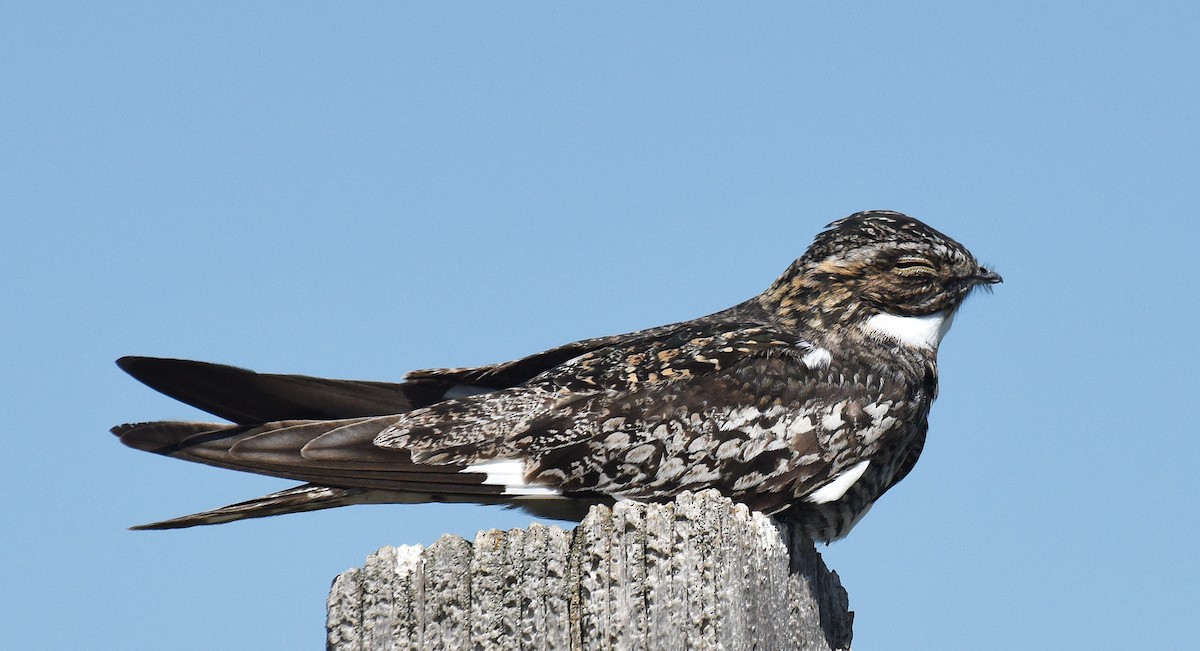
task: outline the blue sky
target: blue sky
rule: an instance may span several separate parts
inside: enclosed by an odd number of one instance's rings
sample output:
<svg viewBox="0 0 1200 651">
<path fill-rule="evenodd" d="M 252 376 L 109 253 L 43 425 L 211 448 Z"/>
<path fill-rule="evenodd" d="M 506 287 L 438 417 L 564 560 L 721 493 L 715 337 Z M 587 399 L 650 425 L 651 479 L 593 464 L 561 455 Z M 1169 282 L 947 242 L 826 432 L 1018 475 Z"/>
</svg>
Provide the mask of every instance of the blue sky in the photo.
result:
<svg viewBox="0 0 1200 651">
<path fill-rule="evenodd" d="M 687 319 L 732 305 L 764 289 L 829 221 L 861 209 L 890 208 L 918 216 L 964 243 L 1006 277 L 995 293 L 971 298 L 941 349 L 942 388 L 922 462 L 845 540 L 823 550 L 850 592 L 858 649 L 1181 648 L 1196 643 L 1200 577 L 1196 424 L 1196 272 L 1200 206 L 1200 12 L 1194 3 L 847 3 L 799 4 L 567 3 L 35 3 L 0 5 L 0 231 L 0 407 L 6 424 L 0 478 L 8 505 L 0 515 L 0 628 L 13 648 L 319 648 L 328 581 L 384 544 L 430 543 L 443 533 L 527 526 L 530 518 L 495 508 L 460 506 L 361 507 L 176 532 L 127 532 L 124 527 L 249 498 L 290 484 L 124 449 L 106 430 L 118 422 L 200 416 L 121 375 L 112 360 L 126 354 L 199 358 L 272 372 L 396 380 L 408 369 L 496 362 L 568 341 Z"/>
</svg>

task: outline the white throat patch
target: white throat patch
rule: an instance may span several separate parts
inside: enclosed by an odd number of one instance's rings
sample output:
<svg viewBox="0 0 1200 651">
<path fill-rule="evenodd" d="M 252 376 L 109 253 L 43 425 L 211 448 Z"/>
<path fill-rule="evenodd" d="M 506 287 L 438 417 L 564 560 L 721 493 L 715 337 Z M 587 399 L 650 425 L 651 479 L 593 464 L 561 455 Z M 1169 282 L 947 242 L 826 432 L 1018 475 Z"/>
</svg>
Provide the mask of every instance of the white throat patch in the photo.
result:
<svg viewBox="0 0 1200 651">
<path fill-rule="evenodd" d="M 904 316 L 882 313 L 870 317 L 863 326 L 866 331 L 892 338 L 909 347 L 936 350 L 938 346 L 953 322 L 954 311 L 942 311 L 933 314 L 921 316 Z"/>
</svg>

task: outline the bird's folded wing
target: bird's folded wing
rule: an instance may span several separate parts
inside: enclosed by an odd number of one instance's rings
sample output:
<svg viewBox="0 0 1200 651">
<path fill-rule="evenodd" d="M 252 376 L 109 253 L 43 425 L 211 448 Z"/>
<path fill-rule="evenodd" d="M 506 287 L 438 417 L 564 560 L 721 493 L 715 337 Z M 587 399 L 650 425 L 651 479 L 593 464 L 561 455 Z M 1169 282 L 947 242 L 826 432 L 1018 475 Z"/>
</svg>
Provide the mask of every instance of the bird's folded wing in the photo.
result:
<svg viewBox="0 0 1200 651">
<path fill-rule="evenodd" d="M 525 437 L 515 442 L 519 448 L 531 451 L 529 481 L 558 486 L 561 491 L 589 490 L 634 499 L 662 499 L 683 491 L 713 488 L 768 513 L 787 507 L 865 459 L 866 448 L 854 442 L 853 428 L 860 425 L 842 413 L 878 401 L 884 389 L 879 377 L 849 377 L 828 371 L 828 353 L 786 333 L 762 326 L 704 334 L 657 349 L 653 345 L 634 355 L 643 356 L 623 366 L 604 359 L 593 376 L 582 373 L 568 375 L 571 381 L 585 385 L 620 386 L 620 391 L 599 393 L 561 408 L 528 427 Z M 592 362 L 586 355 L 572 363 L 586 368 Z M 849 437 L 850 444 L 829 445 L 838 437 Z"/>
<path fill-rule="evenodd" d="M 403 413 L 450 399 L 512 387 L 582 354 L 673 327 L 665 327 L 642 332 L 583 340 L 512 361 L 476 367 L 429 369 L 411 372 L 399 383 L 321 378 L 303 375 L 261 373 L 229 365 L 178 359 L 130 356 L 118 360 L 118 366 L 139 381 L 164 394 L 216 416 L 241 424 L 260 424 L 274 421 L 336 419 Z"/>
<path fill-rule="evenodd" d="M 502 389 L 525 383 L 533 378 L 585 354 L 598 350 L 630 345 L 636 342 L 652 340 L 677 330 L 682 324 L 672 324 L 659 327 L 623 334 L 581 340 L 553 348 L 515 360 L 477 367 L 437 368 L 416 370 L 408 373 L 404 378 L 410 382 L 447 382 L 493 389 Z"/>
<path fill-rule="evenodd" d="M 355 488 L 347 489 L 306 484 L 219 508 L 162 521 L 130 527 L 134 530 L 158 530 L 183 528 L 201 525 L 219 524 L 243 519 L 324 509 L 370 501 L 370 491 Z"/>
<path fill-rule="evenodd" d="M 293 479 L 315 485 L 310 491 L 266 497 L 222 510 L 216 521 L 347 504 L 346 499 L 365 499 L 359 493 L 322 494 L 317 488 L 362 490 L 403 501 L 454 500 L 493 503 L 532 496 L 601 495 L 654 499 L 684 490 L 714 486 L 735 494 L 765 490 L 782 493 L 804 478 L 820 474 L 822 464 L 808 450 L 813 444 L 800 425 L 811 378 L 802 356 L 813 348 L 795 337 L 758 324 L 692 321 L 589 351 L 545 371 L 522 386 L 445 401 L 404 412 L 333 419 L 286 418 L 267 423 L 225 424 L 162 422 L 121 425 L 113 430 L 129 446 L 195 462 Z M 283 387 L 286 395 L 265 409 L 252 403 L 232 414 L 230 406 L 239 404 L 231 395 L 219 410 L 246 419 L 245 413 L 257 419 L 277 412 L 291 413 L 295 387 L 313 387 L 322 399 L 371 384 L 293 376 L 270 376 L 214 365 L 190 366 L 191 362 L 140 362 L 139 371 L 172 367 L 199 371 L 192 376 L 233 377 L 232 382 L 253 387 Z M 194 397 L 208 390 L 151 378 L 171 391 Z"/>
<path fill-rule="evenodd" d="M 157 391 L 219 417 L 241 424 L 255 424 L 281 420 L 310 419 L 330 419 L 400 413 L 412 409 L 418 395 L 403 384 L 329 379 L 298 375 L 265 374 L 231 366 L 186 360 L 145 357 L 123 357 L 117 363 L 124 371 Z"/>
</svg>

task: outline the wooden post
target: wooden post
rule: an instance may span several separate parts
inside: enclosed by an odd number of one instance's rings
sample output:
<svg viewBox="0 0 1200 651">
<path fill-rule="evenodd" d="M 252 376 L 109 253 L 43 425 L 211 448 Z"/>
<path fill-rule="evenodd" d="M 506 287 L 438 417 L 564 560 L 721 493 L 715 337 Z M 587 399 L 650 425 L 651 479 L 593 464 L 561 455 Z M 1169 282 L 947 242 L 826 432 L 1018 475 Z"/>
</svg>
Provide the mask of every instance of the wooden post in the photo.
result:
<svg viewBox="0 0 1200 651">
<path fill-rule="evenodd" d="M 596 506 L 573 531 L 535 524 L 524 530 L 479 532 L 473 543 L 448 534 L 426 549 L 419 546 L 384 547 L 367 558 L 365 566 L 344 572 L 334 580 L 328 602 L 327 647 L 337 651 L 414 650 L 611 651 L 849 649 L 853 616 L 837 574 L 827 569 L 813 544 L 785 525 L 733 503 L 711 490 L 662 504 L 620 503 L 611 508 Z"/>
</svg>

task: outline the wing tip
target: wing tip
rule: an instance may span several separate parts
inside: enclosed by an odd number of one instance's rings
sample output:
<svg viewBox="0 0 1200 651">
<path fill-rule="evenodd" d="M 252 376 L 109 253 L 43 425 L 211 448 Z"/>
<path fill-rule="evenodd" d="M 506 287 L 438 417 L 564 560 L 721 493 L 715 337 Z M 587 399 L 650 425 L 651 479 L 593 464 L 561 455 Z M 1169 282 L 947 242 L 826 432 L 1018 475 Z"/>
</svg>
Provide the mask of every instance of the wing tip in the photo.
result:
<svg viewBox="0 0 1200 651">
<path fill-rule="evenodd" d="M 161 358 L 128 355 L 118 358 L 115 362 L 120 369 L 130 375 L 136 378 L 139 372 L 145 370 L 145 368 L 158 362 L 169 361 L 180 361 L 178 360 L 168 360 Z"/>
<path fill-rule="evenodd" d="M 371 493 L 367 489 L 334 487 L 311 484 L 304 484 L 242 502 L 166 520 L 131 526 L 128 530 L 137 531 L 178 529 L 204 525 L 222 524 L 235 521 L 330 508 L 362 502 Z"/>
<path fill-rule="evenodd" d="M 138 525 L 128 526 L 127 531 L 155 531 L 185 528 L 192 526 L 199 523 L 189 524 L 172 524 L 171 520 Z"/>
<path fill-rule="evenodd" d="M 114 363 L 123 371 L 138 380 L 157 389 L 156 383 L 182 368 L 211 367 L 226 369 L 244 370 L 229 366 L 176 358 L 129 355 L 118 358 Z"/>
</svg>

